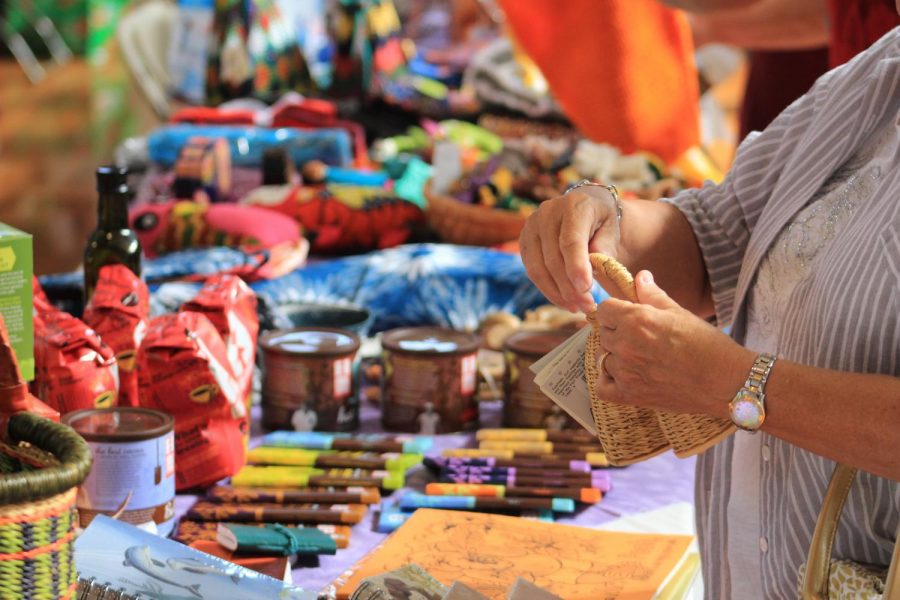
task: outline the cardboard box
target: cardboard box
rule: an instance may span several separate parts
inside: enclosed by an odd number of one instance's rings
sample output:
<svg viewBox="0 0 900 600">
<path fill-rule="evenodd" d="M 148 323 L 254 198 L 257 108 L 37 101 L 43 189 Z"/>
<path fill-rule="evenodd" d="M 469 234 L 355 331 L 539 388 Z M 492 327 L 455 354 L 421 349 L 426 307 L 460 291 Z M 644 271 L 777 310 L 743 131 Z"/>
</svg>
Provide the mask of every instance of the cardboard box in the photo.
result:
<svg viewBox="0 0 900 600">
<path fill-rule="evenodd" d="M 33 300 L 32 296 L 33 254 L 32 236 L 0 222 L 0 313 L 3 317 L 23 377 L 28 381 L 34 380 Z"/>
</svg>

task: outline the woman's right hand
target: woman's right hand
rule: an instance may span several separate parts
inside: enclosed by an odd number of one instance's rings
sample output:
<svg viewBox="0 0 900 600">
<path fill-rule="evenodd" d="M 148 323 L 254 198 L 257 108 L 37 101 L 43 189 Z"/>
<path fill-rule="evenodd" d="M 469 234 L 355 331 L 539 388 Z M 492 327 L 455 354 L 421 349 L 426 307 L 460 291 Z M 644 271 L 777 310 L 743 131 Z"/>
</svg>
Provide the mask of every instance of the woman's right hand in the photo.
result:
<svg viewBox="0 0 900 600">
<path fill-rule="evenodd" d="M 568 310 L 590 312 L 596 306 L 590 292 L 593 282 L 589 253 L 600 252 L 613 257 L 617 257 L 620 232 L 615 197 L 603 186 L 584 186 L 572 190 L 562 196 L 543 202 L 535 213 L 529 217 L 520 236 L 520 252 L 529 277 L 551 302 Z"/>
</svg>

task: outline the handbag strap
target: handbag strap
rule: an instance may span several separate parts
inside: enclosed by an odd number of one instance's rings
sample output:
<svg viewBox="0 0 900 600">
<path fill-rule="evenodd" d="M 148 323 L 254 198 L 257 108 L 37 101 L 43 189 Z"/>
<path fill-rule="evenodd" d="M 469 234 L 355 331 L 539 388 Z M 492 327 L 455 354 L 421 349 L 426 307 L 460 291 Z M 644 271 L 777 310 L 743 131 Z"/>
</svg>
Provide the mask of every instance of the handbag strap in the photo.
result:
<svg viewBox="0 0 900 600">
<path fill-rule="evenodd" d="M 828 600 L 831 558 L 834 541 L 840 519 L 853 482 L 857 472 L 856 468 L 838 463 L 835 467 L 824 498 L 814 531 L 806 564 L 806 569 L 801 589 L 802 600 Z M 886 579 L 883 600 L 900 600 L 900 543 L 894 549 L 890 567 Z"/>
</svg>

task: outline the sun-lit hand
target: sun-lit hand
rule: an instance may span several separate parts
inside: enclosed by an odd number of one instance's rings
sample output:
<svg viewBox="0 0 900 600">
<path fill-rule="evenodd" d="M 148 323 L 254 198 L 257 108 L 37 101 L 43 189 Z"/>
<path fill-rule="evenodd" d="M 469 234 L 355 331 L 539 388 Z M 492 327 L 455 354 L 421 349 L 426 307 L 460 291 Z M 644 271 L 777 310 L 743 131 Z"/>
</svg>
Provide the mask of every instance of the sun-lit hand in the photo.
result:
<svg viewBox="0 0 900 600">
<path fill-rule="evenodd" d="M 673 412 L 705 413 L 727 418 L 727 404 L 745 381 L 756 354 L 739 345 L 721 331 L 678 305 L 657 285 L 648 271 L 641 271 L 634 280 L 639 304 L 610 298 L 599 306 L 596 316 L 600 329 L 598 362 L 605 352 L 611 353 L 603 362 L 597 389 L 599 396 L 605 400 Z"/>
<path fill-rule="evenodd" d="M 559 197 L 543 202 L 535 213 L 529 217 L 519 239 L 521 255 L 529 277 L 546 297 L 555 304 L 571 311 L 591 311 L 595 304 L 590 292 L 593 282 L 588 255 L 592 252 L 600 252 L 616 258 L 620 233 L 615 200 L 607 189 L 597 186 L 589 186 L 575 189 Z"/>
</svg>

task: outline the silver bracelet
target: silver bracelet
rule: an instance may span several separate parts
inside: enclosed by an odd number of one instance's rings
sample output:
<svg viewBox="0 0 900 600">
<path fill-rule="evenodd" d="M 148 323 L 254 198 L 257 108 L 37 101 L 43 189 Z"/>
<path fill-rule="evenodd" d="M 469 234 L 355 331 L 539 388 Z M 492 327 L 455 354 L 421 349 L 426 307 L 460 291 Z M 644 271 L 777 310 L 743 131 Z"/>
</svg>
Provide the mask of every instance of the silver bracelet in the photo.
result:
<svg viewBox="0 0 900 600">
<path fill-rule="evenodd" d="M 614 185 L 607 185 L 595 182 L 589 179 L 583 179 L 570 185 L 565 191 L 563 195 L 567 194 L 571 191 L 581 187 L 592 186 L 597 187 L 601 187 L 607 190 L 612 196 L 615 204 L 617 221 L 621 221 L 623 211 L 621 201 L 620 201 L 617 189 Z"/>
</svg>

